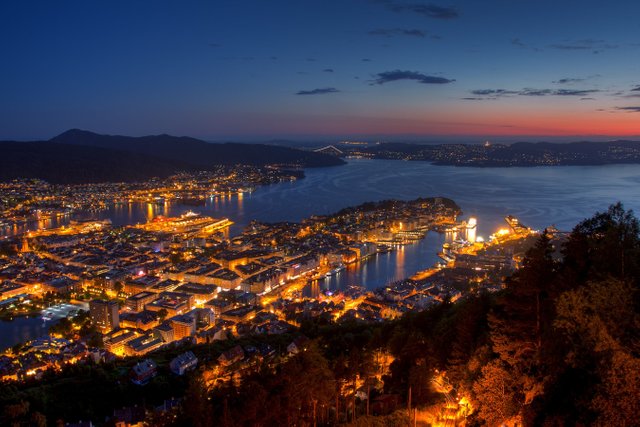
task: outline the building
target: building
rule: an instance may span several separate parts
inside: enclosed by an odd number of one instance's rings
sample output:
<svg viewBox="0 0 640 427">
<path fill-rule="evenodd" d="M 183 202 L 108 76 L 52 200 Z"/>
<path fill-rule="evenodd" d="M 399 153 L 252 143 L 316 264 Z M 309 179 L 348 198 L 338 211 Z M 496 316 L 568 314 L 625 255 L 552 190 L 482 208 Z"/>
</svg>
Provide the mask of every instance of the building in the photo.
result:
<svg viewBox="0 0 640 427">
<path fill-rule="evenodd" d="M 183 375 L 187 372 L 196 368 L 198 361 L 197 357 L 190 351 L 182 354 L 171 360 L 170 364 L 170 368 L 172 372 L 178 375 Z"/>
<path fill-rule="evenodd" d="M 196 329 L 196 322 L 194 317 L 189 315 L 177 315 L 168 320 L 173 330 L 173 336 L 174 340 L 178 340 L 195 335 Z"/>
<path fill-rule="evenodd" d="M 156 350 L 165 344 L 163 340 L 157 337 L 151 332 L 147 332 L 146 334 L 142 335 L 131 340 L 126 343 L 124 347 L 125 354 L 128 356 L 142 355 L 152 351 Z"/>
<path fill-rule="evenodd" d="M 130 341 L 138 337 L 138 334 L 132 331 L 123 330 L 119 330 L 105 336 L 104 339 L 104 345 L 105 349 L 114 354 L 121 356 L 125 356 L 125 345 Z"/>
<path fill-rule="evenodd" d="M 156 376 L 157 372 L 157 366 L 155 362 L 151 359 L 145 359 L 134 366 L 130 374 L 131 380 L 134 384 L 143 385 L 149 382 L 152 378 Z"/>
<path fill-rule="evenodd" d="M 110 331 L 119 327 L 119 307 L 116 301 L 92 300 L 89 305 L 90 307 L 90 313 L 91 319 L 98 329 L 104 333 Z"/>
<path fill-rule="evenodd" d="M 155 337 L 161 340 L 166 343 L 174 342 L 174 334 L 172 326 L 167 322 L 165 322 L 155 327 L 154 327 L 152 331 Z"/>
<path fill-rule="evenodd" d="M 144 310 L 146 304 L 150 303 L 158 298 L 158 294 L 153 292 L 143 291 L 127 298 L 125 302 L 125 306 L 132 311 L 139 312 Z"/>
<path fill-rule="evenodd" d="M 218 361 L 222 366 L 228 366 L 239 361 L 243 360 L 245 356 L 244 351 L 240 345 L 236 345 L 236 346 L 224 352 L 219 356 Z"/>
<path fill-rule="evenodd" d="M 306 336 L 301 336 L 297 338 L 287 346 L 287 352 L 290 354 L 296 354 L 302 351 L 305 351 L 308 346 L 310 341 Z"/>
<path fill-rule="evenodd" d="M 257 307 L 250 305 L 246 305 L 226 311 L 220 314 L 219 318 L 223 320 L 231 321 L 235 323 L 246 322 L 250 320 L 254 317 L 257 312 Z"/>
<path fill-rule="evenodd" d="M 157 312 L 163 309 L 167 311 L 168 316 L 173 316 L 185 313 L 191 310 L 195 303 L 195 299 L 193 295 L 179 292 L 163 292 L 158 295 L 158 298 L 150 303 L 146 304 L 145 309 L 151 311 Z"/>
</svg>

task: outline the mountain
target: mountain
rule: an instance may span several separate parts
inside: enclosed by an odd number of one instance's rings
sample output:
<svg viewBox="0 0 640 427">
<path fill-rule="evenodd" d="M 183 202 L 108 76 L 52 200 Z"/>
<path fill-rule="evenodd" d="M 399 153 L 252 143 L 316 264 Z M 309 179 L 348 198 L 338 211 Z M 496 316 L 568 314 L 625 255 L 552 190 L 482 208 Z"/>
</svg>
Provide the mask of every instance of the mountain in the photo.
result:
<svg viewBox="0 0 640 427">
<path fill-rule="evenodd" d="M 247 164 L 257 166 L 272 164 L 306 167 L 334 166 L 344 164 L 343 160 L 329 155 L 291 148 L 258 144 L 246 144 L 234 143 L 212 144 L 194 138 L 165 135 L 137 137 L 102 135 L 86 131 L 74 129 L 63 133 L 47 141 L 20 142 L 12 141 L 0 141 L 0 181 L 22 178 L 39 178 L 54 183 L 66 184 L 108 182 L 127 182 L 144 180 L 154 177 L 165 177 L 182 170 L 205 170 L 215 165 Z"/>
<path fill-rule="evenodd" d="M 333 156 L 286 147 L 261 144 L 227 143 L 210 143 L 190 137 L 177 137 L 164 134 L 155 136 L 135 137 L 108 135 L 103 135 L 76 129 L 72 129 L 53 138 L 49 142 L 106 148 L 155 156 L 161 158 L 181 161 L 197 167 L 208 167 L 214 164 L 247 164 L 259 166 L 270 164 L 293 164 L 305 167 L 317 167 L 341 165 L 345 162 Z"/>
<path fill-rule="evenodd" d="M 62 184 L 72 184 L 106 182 L 127 182 L 144 180 L 154 177 L 165 177 L 180 170 L 190 169 L 191 165 L 178 161 L 170 161 L 152 156 L 98 147 L 57 144 L 45 141 L 27 142 L 1 141 L 0 146 L 0 181 L 5 181 L 17 178 L 41 178 L 51 183 Z"/>
</svg>

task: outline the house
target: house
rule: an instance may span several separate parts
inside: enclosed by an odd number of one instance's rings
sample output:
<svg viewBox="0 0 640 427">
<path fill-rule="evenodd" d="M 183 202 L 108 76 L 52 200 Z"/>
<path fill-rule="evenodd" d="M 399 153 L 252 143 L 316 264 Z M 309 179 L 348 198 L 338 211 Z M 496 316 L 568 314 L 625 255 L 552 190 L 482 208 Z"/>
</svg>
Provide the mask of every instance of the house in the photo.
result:
<svg viewBox="0 0 640 427">
<path fill-rule="evenodd" d="M 221 365 L 226 366 L 230 365 L 239 361 L 243 360 L 245 356 L 244 351 L 240 345 L 236 345 L 236 346 L 224 352 L 219 356 L 218 360 Z"/>
<path fill-rule="evenodd" d="M 156 376 L 157 372 L 157 366 L 155 362 L 151 359 L 145 359 L 135 365 L 132 369 L 130 374 L 131 380 L 134 384 L 141 385 L 147 384 L 152 378 Z"/>
<path fill-rule="evenodd" d="M 303 336 L 301 336 L 297 338 L 287 346 L 287 352 L 290 354 L 294 354 L 294 355 L 302 351 L 305 351 L 310 341 L 307 337 Z"/>
<path fill-rule="evenodd" d="M 197 333 L 196 337 L 197 343 L 210 343 L 219 340 L 224 340 L 228 339 L 229 332 L 228 329 L 222 326 L 215 326 L 208 329 L 202 330 Z"/>
<path fill-rule="evenodd" d="M 196 368 L 198 361 L 197 357 L 190 351 L 182 354 L 173 359 L 170 363 L 170 367 L 171 371 L 177 375 L 183 375 L 187 372 Z"/>
</svg>

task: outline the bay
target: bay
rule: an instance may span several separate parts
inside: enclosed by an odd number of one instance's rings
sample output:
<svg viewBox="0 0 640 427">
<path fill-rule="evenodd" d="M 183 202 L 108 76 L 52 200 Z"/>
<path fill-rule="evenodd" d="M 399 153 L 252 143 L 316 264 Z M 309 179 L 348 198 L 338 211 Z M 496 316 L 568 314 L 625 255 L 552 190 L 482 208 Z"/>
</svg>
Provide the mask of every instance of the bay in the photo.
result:
<svg viewBox="0 0 640 427">
<path fill-rule="evenodd" d="M 441 196 L 453 199 L 463 209 L 463 219 L 474 215 L 478 220 L 478 235 L 485 237 L 506 225 L 503 217 L 514 214 L 525 225 L 538 229 L 554 224 L 560 230 L 568 231 L 580 221 L 618 201 L 622 201 L 627 209 L 640 210 L 640 165 L 570 166 L 495 168 L 470 168 L 432 165 L 427 163 L 389 160 L 349 160 L 347 165 L 327 168 L 306 169 L 304 179 L 261 187 L 250 193 L 209 199 L 204 206 L 133 204 L 113 206 L 93 216 L 110 219 L 115 226 L 142 223 L 158 215 L 176 216 L 190 210 L 214 217 L 227 217 L 234 221 L 229 233 L 236 236 L 252 220 L 268 222 L 297 221 L 314 214 L 330 214 L 343 208 L 370 201 Z M 370 289 L 404 278 L 433 265 L 437 260 L 437 253 L 444 240 L 444 236 L 430 232 L 426 238 L 415 244 L 405 246 L 391 253 L 379 255 L 356 265 L 320 283 L 323 288 L 339 289 L 351 285 L 363 285 Z M 26 331 L 32 324 L 35 329 L 30 337 L 41 333 L 38 323 L 27 318 L 19 329 Z M 0 324 L 0 334 L 15 333 L 4 330 L 7 324 Z"/>
</svg>

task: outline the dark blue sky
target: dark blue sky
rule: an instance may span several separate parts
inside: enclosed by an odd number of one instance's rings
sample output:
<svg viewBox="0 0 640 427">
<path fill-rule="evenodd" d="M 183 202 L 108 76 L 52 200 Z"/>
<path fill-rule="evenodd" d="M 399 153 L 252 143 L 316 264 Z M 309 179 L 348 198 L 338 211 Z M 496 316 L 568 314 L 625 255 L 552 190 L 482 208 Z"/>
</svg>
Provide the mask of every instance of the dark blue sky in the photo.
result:
<svg viewBox="0 0 640 427">
<path fill-rule="evenodd" d="M 338 139 L 346 138 L 505 139 L 640 136 L 640 89 L 640 60 L 640 1 L 576 1 L 472 0 L 451 2 L 407 0 L 106 1 L 37 1 L 21 0 L 0 5 L 0 95 L 0 139 L 48 138 L 69 128 L 135 135 L 166 133 L 195 136 L 213 140 L 257 140 L 273 138 Z"/>
</svg>

